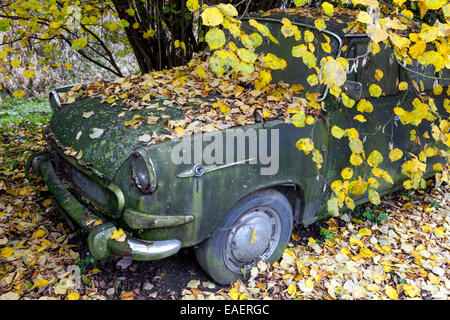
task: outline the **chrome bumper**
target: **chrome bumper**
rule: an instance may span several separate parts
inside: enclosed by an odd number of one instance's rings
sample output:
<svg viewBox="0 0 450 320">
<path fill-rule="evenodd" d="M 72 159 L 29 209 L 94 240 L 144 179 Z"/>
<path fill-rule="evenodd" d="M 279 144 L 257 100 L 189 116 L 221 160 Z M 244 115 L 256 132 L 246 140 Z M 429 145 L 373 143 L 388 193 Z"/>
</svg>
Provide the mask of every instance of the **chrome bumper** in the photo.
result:
<svg viewBox="0 0 450 320">
<path fill-rule="evenodd" d="M 131 256 L 134 260 L 145 261 L 155 260 L 165 258 L 178 252 L 182 245 L 181 241 L 175 239 L 162 241 L 149 241 L 137 239 L 127 235 L 124 241 L 118 241 L 110 238 L 111 234 L 116 228 L 112 222 L 106 222 L 100 217 L 91 212 L 70 193 L 58 177 L 50 160 L 48 152 L 41 152 L 38 154 L 32 155 L 28 161 L 27 168 L 32 167 L 34 172 L 43 178 L 50 192 L 66 214 L 70 217 L 85 231 L 89 232 L 88 239 L 88 243 L 89 249 L 93 257 L 100 260 L 115 256 Z M 96 226 L 90 222 L 95 221 Z"/>
</svg>

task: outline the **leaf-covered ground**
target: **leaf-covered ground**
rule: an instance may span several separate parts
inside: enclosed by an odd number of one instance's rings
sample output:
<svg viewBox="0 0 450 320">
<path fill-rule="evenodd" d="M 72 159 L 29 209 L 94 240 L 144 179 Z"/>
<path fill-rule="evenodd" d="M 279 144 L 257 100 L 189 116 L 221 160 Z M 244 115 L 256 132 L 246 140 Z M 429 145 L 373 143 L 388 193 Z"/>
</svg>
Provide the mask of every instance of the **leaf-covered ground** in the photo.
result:
<svg viewBox="0 0 450 320">
<path fill-rule="evenodd" d="M 215 285 L 197 266 L 191 249 L 184 249 L 178 254 L 163 261 L 149 262 L 129 262 L 125 260 L 104 262 L 93 261 L 89 256 L 84 238 L 59 215 L 43 182 L 38 178 L 26 179 L 24 171 L 25 160 L 31 153 L 45 148 L 42 134 L 43 124 L 17 121 L 11 124 L 3 123 L 0 129 L 0 299 L 448 299 L 450 286 L 449 268 L 450 190 L 449 186 L 431 187 L 423 191 L 401 192 L 384 197 L 381 206 L 360 206 L 351 216 L 346 214 L 339 219 L 331 219 L 307 228 L 295 228 L 291 241 L 280 262 L 270 266 L 260 262 L 252 271 L 250 280 L 236 282 L 228 287 Z"/>
</svg>

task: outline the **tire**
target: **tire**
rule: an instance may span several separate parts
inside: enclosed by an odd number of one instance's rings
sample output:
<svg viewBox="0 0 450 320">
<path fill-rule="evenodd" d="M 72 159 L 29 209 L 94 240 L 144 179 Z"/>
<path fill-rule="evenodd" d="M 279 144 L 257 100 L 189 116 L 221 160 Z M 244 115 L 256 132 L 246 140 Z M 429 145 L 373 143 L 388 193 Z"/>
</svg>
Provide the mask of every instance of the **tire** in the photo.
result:
<svg viewBox="0 0 450 320">
<path fill-rule="evenodd" d="M 197 260 L 206 273 L 219 284 L 227 285 L 248 274 L 251 268 L 260 260 L 270 263 L 278 261 L 287 245 L 292 231 L 293 221 L 293 214 L 291 205 L 285 196 L 275 189 L 265 189 L 250 194 L 239 201 L 222 220 L 207 240 L 203 242 L 195 249 Z"/>
</svg>

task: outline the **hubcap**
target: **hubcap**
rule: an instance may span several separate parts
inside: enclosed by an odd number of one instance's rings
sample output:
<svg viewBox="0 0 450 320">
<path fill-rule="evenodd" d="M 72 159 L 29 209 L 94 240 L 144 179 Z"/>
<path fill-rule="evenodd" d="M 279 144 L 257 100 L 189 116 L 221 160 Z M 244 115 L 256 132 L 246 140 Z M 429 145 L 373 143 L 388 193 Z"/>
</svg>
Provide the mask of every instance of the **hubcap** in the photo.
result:
<svg viewBox="0 0 450 320">
<path fill-rule="evenodd" d="M 274 252 L 280 239 L 281 233 L 281 221 L 279 216 L 272 208 L 260 207 L 251 210 L 243 214 L 235 223 L 232 227 L 225 241 L 224 260 L 227 267 L 234 272 L 239 273 L 242 267 L 246 268 L 250 267 L 260 260 L 267 260 Z"/>
</svg>

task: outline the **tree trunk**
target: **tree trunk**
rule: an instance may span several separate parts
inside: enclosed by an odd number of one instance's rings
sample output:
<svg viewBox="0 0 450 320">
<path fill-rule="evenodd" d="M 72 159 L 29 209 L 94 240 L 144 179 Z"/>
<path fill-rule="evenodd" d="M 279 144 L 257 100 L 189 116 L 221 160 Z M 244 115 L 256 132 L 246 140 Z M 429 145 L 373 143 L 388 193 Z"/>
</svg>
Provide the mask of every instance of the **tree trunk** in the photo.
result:
<svg viewBox="0 0 450 320">
<path fill-rule="evenodd" d="M 141 72 L 146 73 L 155 70 L 159 70 L 185 64 L 189 61 L 193 54 L 204 48 L 204 44 L 197 42 L 197 38 L 194 32 L 194 24 L 193 19 L 184 14 L 188 12 L 186 8 L 186 0 L 147 0 L 147 2 L 140 0 L 131 1 L 127 0 L 112 0 L 112 1 L 120 19 L 127 21 L 130 24 L 125 28 L 125 32 L 135 56 Z M 254 1 L 250 0 L 243 2 L 240 0 L 235 0 L 231 3 L 239 4 L 237 8 L 240 14 L 261 10 L 265 11 L 275 7 L 279 7 L 288 0 L 272 0 Z M 176 40 L 183 42 L 186 49 L 186 53 L 182 47 L 176 48 L 174 44 Z M 148 37 L 144 36 L 149 29 L 155 30 L 155 35 Z M 132 9 L 136 12 L 134 16 L 130 16 L 127 12 L 128 9 Z M 215 0 L 207 2 L 209 4 L 215 4 L 226 1 Z M 136 23 L 140 23 L 137 28 L 132 27 Z"/>
</svg>

